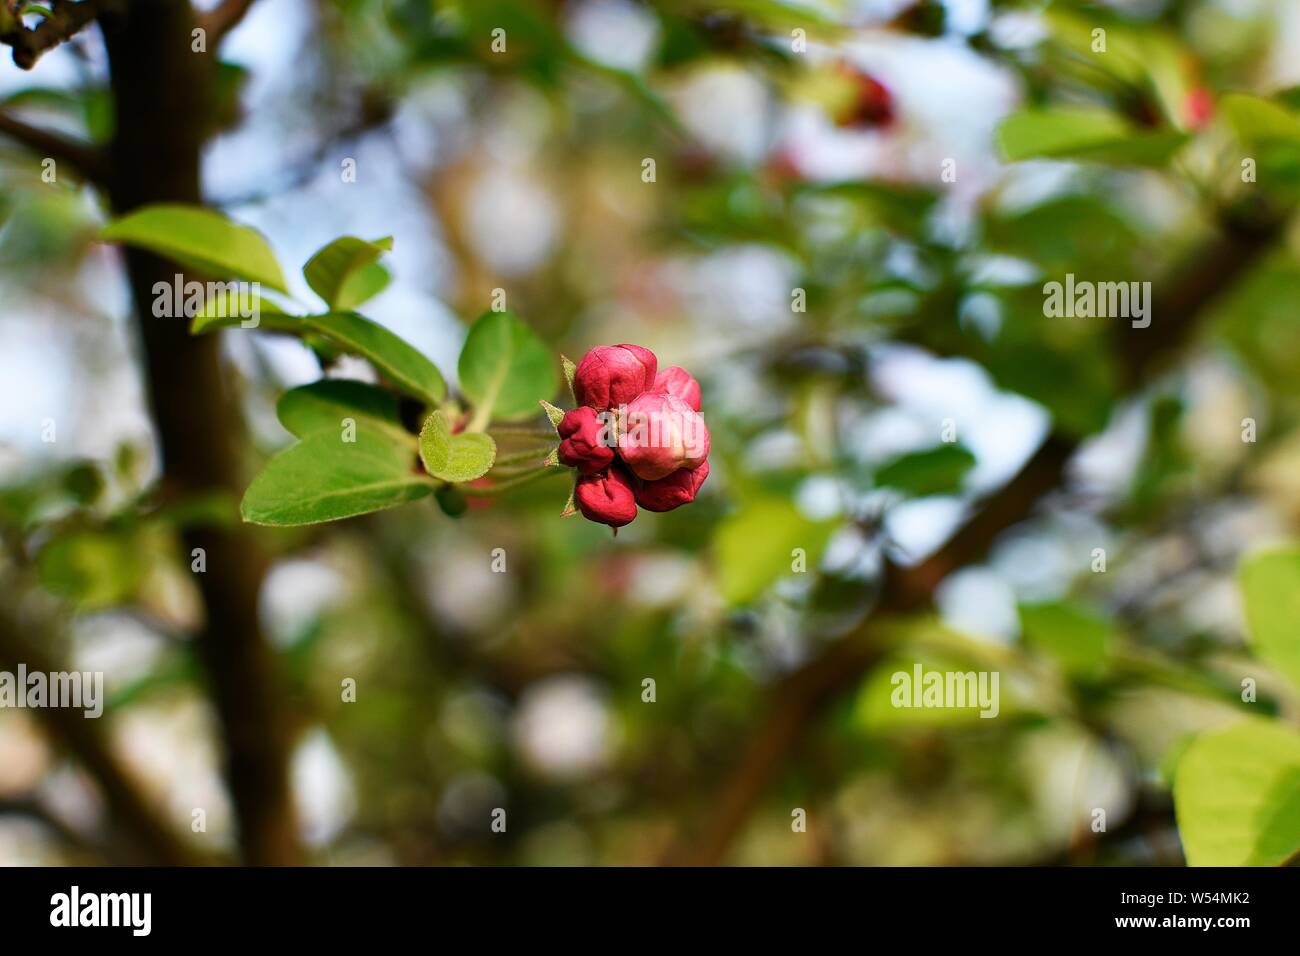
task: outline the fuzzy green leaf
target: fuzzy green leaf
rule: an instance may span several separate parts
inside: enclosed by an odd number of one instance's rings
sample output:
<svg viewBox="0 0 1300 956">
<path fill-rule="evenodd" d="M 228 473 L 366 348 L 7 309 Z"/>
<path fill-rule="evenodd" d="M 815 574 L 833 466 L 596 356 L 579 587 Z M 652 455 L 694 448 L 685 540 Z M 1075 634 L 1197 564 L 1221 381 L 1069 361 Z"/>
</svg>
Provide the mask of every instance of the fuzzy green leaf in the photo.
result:
<svg viewBox="0 0 1300 956">
<path fill-rule="evenodd" d="M 241 504 L 241 514 L 247 522 L 274 526 L 302 525 L 336 520 L 400 505 L 430 493 L 434 486 L 418 469 L 413 454 L 387 437 L 358 429 L 354 442 L 344 442 L 337 431 L 317 431 L 274 457 L 248 487 Z"/>
</svg>

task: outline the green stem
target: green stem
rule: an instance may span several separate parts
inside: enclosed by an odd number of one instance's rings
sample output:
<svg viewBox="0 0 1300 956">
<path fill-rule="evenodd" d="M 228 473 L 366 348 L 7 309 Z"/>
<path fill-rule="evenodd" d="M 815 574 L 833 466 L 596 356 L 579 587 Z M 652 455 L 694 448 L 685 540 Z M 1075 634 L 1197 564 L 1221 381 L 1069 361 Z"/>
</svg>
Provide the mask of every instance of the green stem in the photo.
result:
<svg viewBox="0 0 1300 956">
<path fill-rule="evenodd" d="M 554 428 L 540 429 L 521 427 L 498 426 L 489 429 L 489 434 L 493 436 L 514 437 L 532 437 L 544 439 L 554 439 L 558 436 Z"/>
<path fill-rule="evenodd" d="M 548 446 L 538 449 L 521 452 L 496 458 L 494 468 L 504 465 L 509 465 L 521 463 L 529 463 L 540 464 L 551 452 L 552 448 Z"/>
<path fill-rule="evenodd" d="M 552 475 L 569 473 L 569 469 L 554 467 L 545 467 L 499 483 L 487 488 L 477 488 L 465 486 L 461 489 L 464 494 L 475 496 L 489 496 L 502 493 Z"/>
</svg>

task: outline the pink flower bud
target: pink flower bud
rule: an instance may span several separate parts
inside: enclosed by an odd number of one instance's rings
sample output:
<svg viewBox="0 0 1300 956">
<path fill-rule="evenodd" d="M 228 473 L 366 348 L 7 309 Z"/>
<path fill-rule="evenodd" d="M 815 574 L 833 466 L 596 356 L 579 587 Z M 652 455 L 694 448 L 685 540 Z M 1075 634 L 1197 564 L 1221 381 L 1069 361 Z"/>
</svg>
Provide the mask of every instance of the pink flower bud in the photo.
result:
<svg viewBox="0 0 1300 956">
<path fill-rule="evenodd" d="M 626 345 L 604 346 L 590 349 L 575 369 L 573 386 L 577 402 L 600 411 L 626 404 L 653 386 L 657 369 L 657 359 L 651 351 L 640 346 Z"/>
<path fill-rule="evenodd" d="M 613 435 L 605 435 L 605 426 L 594 409 L 584 405 L 566 412 L 557 428 L 561 441 L 558 450 L 558 458 L 564 465 L 577 468 L 585 476 L 604 470 L 614 460 Z"/>
<path fill-rule="evenodd" d="M 680 469 L 659 480 L 638 482 L 635 488 L 635 501 L 641 507 L 652 512 L 665 512 L 692 502 L 709 473 L 709 464 L 706 459 L 693 469 Z"/>
<path fill-rule="evenodd" d="M 1183 103 L 1184 120 L 1190 129 L 1200 129 L 1207 125 L 1213 116 L 1215 107 L 1212 91 L 1204 87 L 1192 88 L 1185 96 Z"/>
<path fill-rule="evenodd" d="M 619 431 L 619 455 L 637 477 L 647 481 L 661 479 L 682 468 L 694 469 L 708 456 L 710 437 L 702 417 L 684 399 L 662 392 L 645 392 L 623 408 Z"/>
<path fill-rule="evenodd" d="M 653 391 L 662 391 L 682 399 L 694 410 L 698 412 L 701 408 L 701 390 L 697 381 L 682 368 L 674 366 L 658 372 L 653 384 Z"/>
<path fill-rule="evenodd" d="M 847 78 L 852 89 L 850 104 L 835 117 L 837 125 L 844 127 L 869 128 L 889 126 L 895 118 L 894 98 L 888 87 L 850 63 L 842 62 L 838 65 L 840 73 Z"/>
<path fill-rule="evenodd" d="M 631 480 L 617 464 L 604 473 L 580 478 L 575 488 L 575 501 L 582 514 L 589 520 L 616 528 L 629 524 L 636 516 L 637 511 Z"/>
</svg>

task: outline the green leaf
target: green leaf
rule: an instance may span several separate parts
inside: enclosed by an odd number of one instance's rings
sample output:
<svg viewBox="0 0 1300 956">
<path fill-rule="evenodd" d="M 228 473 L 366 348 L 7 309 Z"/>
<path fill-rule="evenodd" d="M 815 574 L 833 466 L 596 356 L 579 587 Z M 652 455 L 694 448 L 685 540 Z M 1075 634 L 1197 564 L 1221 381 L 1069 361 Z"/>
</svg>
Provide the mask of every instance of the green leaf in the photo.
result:
<svg viewBox="0 0 1300 956">
<path fill-rule="evenodd" d="M 303 273 L 309 285 L 332 310 L 347 310 L 355 308 L 384 289 L 390 280 L 389 272 L 377 261 L 393 247 L 391 237 L 367 242 L 356 237 L 346 236 L 335 240 L 316 252 L 303 267 Z"/>
<path fill-rule="evenodd" d="M 803 549 L 807 568 L 813 568 L 835 526 L 833 522 L 814 521 L 806 517 L 787 499 L 774 496 L 750 500 L 738 511 L 721 522 L 714 539 L 722 593 L 729 604 L 738 605 L 752 601 L 777 579 L 792 573 L 796 548 Z"/>
<path fill-rule="evenodd" d="M 510 312 L 487 312 L 470 329 L 459 358 L 458 369 L 462 392 L 476 405 L 475 424 L 482 426 L 492 419 L 515 419 L 535 413 L 539 399 L 552 397 L 557 387 L 556 371 L 547 346 L 531 329 Z"/>
<path fill-rule="evenodd" d="M 917 496 L 922 496 L 954 493 L 960 490 L 964 476 L 975 463 L 975 456 L 964 447 L 949 443 L 927 450 L 906 454 L 881 467 L 875 474 L 875 483 L 880 486 L 895 488 Z"/>
<path fill-rule="evenodd" d="M 251 228 L 234 223 L 218 213 L 201 207 L 175 204 L 158 204 L 144 207 L 117 219 L 105 226 L 100 234 L 100 239 L 141 247 L 221 279 L 230 278 L 260 283 L 282 292 L 288 292 L 283 275 L 271 248 L 260 234 Z"/>
<path fill-rule="evenodd" d="M 261 328 L 270 331 L 293 331 L 297 326 L 298 319 L 286 314 L 281 307 L 263 297 L 252 295 L 246 290 L 229 288 L 223 283 L 213 296 L 206 298 L 202 309 L 191 321 L 191 333 L 200 334 L 214 328 L 229 327 Z M 254 316 L 247 318 L 241 313 L 252 311 Z M 246 308 L 251 297 L 252 310 Z"/>
<path fill-rule="evenodd" d="M 1161 166 L 1189 139 L 1187 134 L 1175 131 L 1147 131 L 1136 129 L 1118 116 L 1101 110 L 1071 108 L 1028 109 L 1010 116 L 998 128 L 996 139 L 1004 159 L 1011 162 L 1034 158 L 1052 158 L 1095 162 L 1114 165 Z"/>
<path fill-rule="evenodd" d="M 427 417 L 421 429 L 418 446 L 421 460 L 429 474 L 436 475 L 446 467 L 450 459 L 451 437 L 450 427 L 444 412 L 440 409 L 435 411 Z"/>
<path fill-rule="evenodd" d="M 922 692 L 924 688 L 924 675 L 937 672 L 941 674 L 975 672 L 979 674 L 981 669 L 956 657 L 927 650 L 907 655 L 888 656 L 862 683 L 853 706 L 853 717 L 858 726 L 872 732 L 886 731 L 909 727 L 942 728 L 966 725 L 976 726 L 994 717 L 980 717 L 985 708 L 980 705 L 977 683 L 965 706 L 922 707 L 910 706 L 917 663 L 922 669 Z M 1010 711 L 1001 682 L 1006 675 L 999 675 L 999 695 L 989 700 L 988 711 L 993 715 L 995 702 L 998 717 Z M 909 706 L 895 706 L 895 698 L 909 702 Z M 986 677 L 985 689 L 991 689 L 990 678 Z M 899 674 L 906 675 L 907 682 L 895 677 Z"/>
<path fill-rule="evenodd" d="M 1075 604 L 1064 602 L 1050 602 L 1019 607 L 1023 640 L 1030 646 L 1047 654 L 1059 661 L 1065 671 L 1072 673 L 1087 674 L 1096 673 L 1104 664 L 1109 646 L 1111 629 L 1104 619 Z"/>
<path fill-rule="evenodd" d="M 41 550 L 37 563 L 38 575 L 43 585 L 52 592 L 77 603 L 84 609 L 103 608 L 123 603 L 137 591 L 147 571 L 137 541 L 131 535 L 88 530 L 74 532 L 55 538 Z"/>
<path fill-rule="evenodd" d="M 247 522 L 273 526 L 305 525 L 334 520 L 393 507 L 429 494 L 434 486 L 417 468 L 413 455 L 387 438 L 358 430 L 355 442 L 344 442 L 338 432 L 315 432 L 274 457 L 251 483 L 241 503 L 241 514 Z"/>
<path fill-rule="evenodd" d="M 1199 735 L 1189 746 L 1177 764 L 1173 789 L 1177 822 L 1188 863 L 1194 866 L 1275 866 L 1287 861 L 1300 850 L 1300 735 L 1280 725 L 1258 720 L 1249 720 Z"/>
<path fill-rule="evenodd" d="M 344 351 L 365 358 L 402 390 L 430 404 L 439 403 L 446 396 L 446 384 L 437 367 L 424 355 L 389 329 L 353 312 L 334 312 L 319 315 L 289 316 L 279 313 L 263 315 L 259 327 L 267 331 L 287 333 L 300 336 L 321 335 Z M 205 316 L 196 318 L 190 329 L 195 333 L 240 325 L 239 316 Z"/>
<path fill-rule="evenodd" d="M 282 395 L 276 406 L 277 416 L 286 429 L 299 438 L 321 431 L 341 435 L 345 419 L 354 420 L 357 431 L 371 431 L 392 441 L 409 446 L 416 437 L 406 430 L 401 421 L 399 397 L 391 392 L 363 382 L 343 379 L 326 379 L 293 389 Z"/>
<path fill-rule="evenodd" d="M 495 462 L 496 448 L 494 440 L 484 433 L 464 432 L 452 436 L 444 411 L 436 410 L 426 419 L 419 438 L 420 457 L 429 473 L 440 480 L 459 483 L 473 480 L 487 473 Z"/>
<path fill-rule="evenodd" d="M 1243 599 L 1250 637 L 1260 656 L 1291 681 L 1293 686 L 1300 691 L 1300 547 L 1260 553 L 1244 558 L 1238 570 L 1238 579 Z"/>
<path fill-rule="evenodd" d="M 1245 94 L 1227 94 L 1220 100 L 1220 107 L 1239 137 L 1247 143 L 1277 143 L 1300 144 L 1300 116 L 1275 101 Z"/>
<path fill-rule="evenodd" d="M 495 460 L 496 452 L 495 442 L 487 433 L 465 432 L 452 437 L 450 455 L 447 465 L 437 477 L 450 482 L 467 482 L 483 476 L 490 470 Z"/>
<path fill-rule="evenodd" d="M 446 396 L 446 385 L 437 367 L 419 351 L 387 328 L 352 312 L 332 312 L 324 315 L 304 317 L 304 322 L 349 352 L 364 357 L 398 386 L 431 404 L 439 402 Z"/>
</svg>

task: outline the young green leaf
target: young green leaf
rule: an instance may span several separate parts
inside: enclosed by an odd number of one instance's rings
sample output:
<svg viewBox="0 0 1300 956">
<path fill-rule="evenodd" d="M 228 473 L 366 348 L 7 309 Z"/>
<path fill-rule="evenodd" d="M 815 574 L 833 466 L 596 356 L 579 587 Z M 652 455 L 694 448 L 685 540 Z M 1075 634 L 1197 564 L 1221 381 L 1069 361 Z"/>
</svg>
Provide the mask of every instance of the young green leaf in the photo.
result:
<svg viewBox="0 0 1300 956">
<path fill-rule="evenodd" d="M 357 431 L 371 431 L 401 445 L 411 446 L 416 437 L 406 430 L 401 421 L 399 397 L 391 392 L 363 382 L 343 379 L 325 379 L 290 390 L 282 395 L 276 406 L 277 416 L 286 429 L 301 439 L 319 431 L 341 434 L 348 420 L 352 421 Z"/>
<path fill-rule="evenodd" d="M 1232 93 L 1224 96 L 1221 101 L 1221 108 L 1239 138 L 1249 144 L 1283 143 L 1288 144 L 1300 144 L 1300 115 L 1281 103 L 1248 94 Z"/>
<path fill-rule="evenodd" d="M 100 239 L 144 248 L 220 279 L 230 278 L 261 283 L 278 291 L 287 292 L 283 274 L 272 250 L 263 237 L 253 229 L 234 223 L 219 213 L 201 207 L 175 204 L 158 204 L 144 207 L 114 220 L 101 230 Z"/>
<path fill-rule="evenodd" d="M 926 450 L 905 454 L 882 466 L 875 474 L 874 481 L 878 486 L 895 488 L 919 497 L 923 496 L 955 493 L 960 490 L 964 476 L 975 463 L 975 455 L 957 444 L 944 444 Z"/>
<path fill-rule="evenodd" d="M 418 470 L 411 452 L 395 444 L 390 438 L 358 430 L 354 441 L 346 443 L 338 432 L 317 431 L 274 457 L 248 487 L 241 504 L 241 513 L 245 521 L 272 526 L 304 525 L 336 520 L 400 505 L 430 493 L 435 485 Z"/>
<path fill-rule="evenodd" d="M 1188 863 L 1194 866 L 1276 866 L 1294 858 L 1300 847 L 1300 735 L 1282 725 L 1251 719 L 1199 735 L 1187 748 L 1176 767 L 1173 791 L 1178 828 Z"/>
<path fill-rule="evenodd" d="M 303 267 L 303 273 L 309 285 L 332 310 L 350 310 L 376 295 L 386 287 L 391 277 L 378 260 L 393 247 L 391 237 L 370 241 L 346 236 L 335 240 L 316 252 Z"/>
<path fill-rule="evenodd" d="M 420 435 L 419 445 L 421 458 L 427 470 L 433 477 L 450 482 L 467 482 L 482 476 L 491 468 L 495 460 L 496 448 L 494 440 L 484 433 L 463 432 L 453 436 L 443 410 L 435 410 L 426 420 Z"/>
<path fill-rule="evenodd" d="M 556 372 L 547 346 L 532 330 L 510 312 L 487 312 L 470 329 L 459 358 L 458 369 L 462 392 L 475 404 L 474 426 L 482 428 L 492 419 L 516 419 L 535 413 L 538 399 L 552 397 L 557 387 Z"/>
<path fill-rule="evenodd" d="M 778 579 L 792 572 L 798 549 L 802 549 L 802 557 L 808 570 L 814 567 L 834 527 L 833 522 L 815 521 L 806 517 L 787 499 L 771 496 L 747 501 L 739 511 L 725 519 L 716 531 L 715 544 L 723 594 L 729 604 L 738 605 L 750 602 Z"/>
<path fill-rule="evenodd" d="M 445 469 L 450 458 L 451 435 L 450 426 L 444 412 L 439 408 L 429 415 L 422 426 L 418 444 L 420 457 L 428 473 L 435 476 Z"/>
<path fill-rule="evenodd" d="M 487 433 L 464 432 L 452 437 L 449 460 L 442 472 L 436 476 L 446 481 L 455 482 L 467 482 L 483 476 L 490 470 L 495 460 L 496 450 L 495 442 Z"/>
<path fill-rule="evenodd" d="M 1004 159 L 1011 162 L 1034 158 L 1052 158 L 1094 162 L 1122 166 L 1161 166 L 1189 139 L 1187 134 L 1175 131 L 1144 131 L 1136 129 L 1120 117 L 1102 110 L 1071 108 L 1051 109 L 1030 109 L 1010 115 L 997 130 L 996 139 Z"/>
<path fill-rule="evenodd" d="M 1288 549 L 1254 554 L 1243 560 L 1237 572 L 1250 636 L 1261 657 L 1289 679 L 1293 686 L 1300 691 L 1300 548 Z"/>
<path fill-rule="evenodd" d="M 213 290 L 217 293 L 204 301 L 202 310 L 192 318 L 190 329 L 191 333 L 200 334 L 217 328 L 230 327 L 260 328 L 269 331 L 295 332 L 300 324 L 296 318 L 285 313 L 279 306 L 265 298 L 251 295 L 247 290 L 224 288 Z"/>
<path fill-rule="evenodd" d="M 1066 602 L 1048 602 L 1020 606 L 1020 618 L 1024 642 L 1057 660 L 1066 672 L 1081 674 L 1095 674 L 1105 663 L 1112 630 L 1105 620 L 1077 604 Z"/>
</svg>

